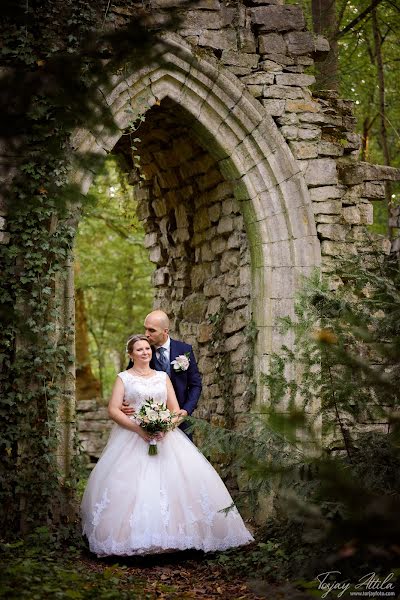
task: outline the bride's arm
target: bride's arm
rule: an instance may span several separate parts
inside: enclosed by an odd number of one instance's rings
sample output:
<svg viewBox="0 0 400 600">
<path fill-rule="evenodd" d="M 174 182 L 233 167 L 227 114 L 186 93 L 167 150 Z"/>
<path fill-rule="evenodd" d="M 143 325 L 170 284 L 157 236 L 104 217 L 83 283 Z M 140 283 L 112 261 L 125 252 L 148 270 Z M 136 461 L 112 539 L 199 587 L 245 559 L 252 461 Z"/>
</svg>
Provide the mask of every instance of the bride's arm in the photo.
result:
<svg viewBox="0 0 400 600">
<path fill-rule="evenodd" d="M 124 385 L 121 379 L 118 376 L 115 381 L 110 401 L 108 405 L 108 414 L 111 419 L 121 426 L 140 435 L 145 441 L 150 441 L 151 438 L 144 429 L 143 429 L 136 423 L 123 413 L 121 409 L 124 396 Z"/>
</svg>

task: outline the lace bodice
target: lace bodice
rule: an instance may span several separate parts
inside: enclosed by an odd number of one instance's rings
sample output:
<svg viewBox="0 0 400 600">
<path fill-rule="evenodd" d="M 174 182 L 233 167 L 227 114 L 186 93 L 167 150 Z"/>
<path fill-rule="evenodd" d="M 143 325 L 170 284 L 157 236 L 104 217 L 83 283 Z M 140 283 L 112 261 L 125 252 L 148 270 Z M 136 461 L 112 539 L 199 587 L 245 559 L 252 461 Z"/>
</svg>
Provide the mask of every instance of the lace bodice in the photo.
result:
<svg viewBox="0 0 400 600">
<path fill-rule="evenodd" d="M 125 391 L 124 396 L 124 400 L 137 411 L 139 410 L 141 406 L 147 399 L 151 398 L 160 403 L 167 403 L 166 373 L 163 371 L 155 371 L 155 374 L 150 377 L 143 377 L 124 371 L 118 374 L 124 385 Z"/>
</svg>

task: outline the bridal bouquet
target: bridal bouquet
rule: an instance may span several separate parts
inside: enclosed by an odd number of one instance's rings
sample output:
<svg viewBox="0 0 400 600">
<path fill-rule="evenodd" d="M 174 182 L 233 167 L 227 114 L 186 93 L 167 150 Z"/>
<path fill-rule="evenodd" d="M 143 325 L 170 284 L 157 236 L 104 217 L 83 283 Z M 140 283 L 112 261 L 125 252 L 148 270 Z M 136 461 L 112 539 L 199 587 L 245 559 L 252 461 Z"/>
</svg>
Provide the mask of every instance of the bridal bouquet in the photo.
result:
<svg viewBox="0 0 400 600">
<path fill-rule="evenodd" d="M 153 398 L 149 398 L 141 407 L 135 417 L 136 422 L 147 432 L 150 434 L 154 434 L 168 431 L 174 427 L 173 419 L 175 415 L 163 404 L 155 402 Z M 149 443 L 148 455 L 155 455 L 158 453 L 156 440 L 151 440 Z"/>
</svg>

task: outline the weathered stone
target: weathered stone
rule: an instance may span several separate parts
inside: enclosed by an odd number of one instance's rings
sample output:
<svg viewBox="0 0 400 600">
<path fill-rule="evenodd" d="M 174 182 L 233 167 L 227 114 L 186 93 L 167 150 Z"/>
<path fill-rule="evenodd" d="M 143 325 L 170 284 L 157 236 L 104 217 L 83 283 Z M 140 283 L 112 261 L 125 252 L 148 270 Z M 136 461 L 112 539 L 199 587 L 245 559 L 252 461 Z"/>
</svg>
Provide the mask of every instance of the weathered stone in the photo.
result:
<svg viewBox="0 0 400 600">
<path fill-rule="evenodd" d="M 197 0 L 194 4 L 196 9 L 203 9 L 210 10 L 219 11 L 221 7 L 221 3 L 217 0 Z M 152 8 L 170 8 L 174 7 L 181 8 L 182 6 L 182 0 L 151 0 L 151 4 Z"/>
<path fill-rule="evenodd" d="M 348 207 L 343 207 L 342 213 L 345 221 L 350 224 L 359 224 L 361 221 L 361 216 L 358 207 L 354 206 L 346 206 Z"/>
<path fill-rule="evenodd" d="M 194 231 L 196 232 L 200 232 L 206 230 L 211 224 L 211 222 L 209 216 L 208 210 L 206 207 L 202 207 L 196 212 L 194 220 Z"/>
<path fill-rule="evenodd" d="M 245 339 L 243 333 L 237 333 L 227 338 L 226 338 L 224 346 L 226 351 L 230 352 L 237 349 L 240 344 L 244 343 Z"/>
<path fill-rule="evenodd" d="M 263 92 L 263 96 L 266 98 L 289 99 L 303 98 L 303 90 L 298 87 L 286 87 L 274 85 L 269 86 L 265 85 Z"/>
<path fill-rule="evenodd" d="M 229 249 L 233 249 L 240 248 L 243 244 L 243 236 L 242 232 L 236 231 L 234 231 L 229 237 L 227 241 L 227 248 Z"/>
<path fill-rule="evenodd" d="M 208 154 L 205 154 L 199 158 L 195 160 L 187 161 L 181 165 L 179 170 L 180 174 L 183 179 L 187 179 L 195 175 L 207 173 L 214 164 L 215 162 L 213 158 Z M 192 190 L 188 190 L 189 194 Z"/>
<path fill-rule="evenodd" d="M 228 216 L 223 216 L 220 220 L 217 229 L 218 234 L 220 234 L 229 233 L 233 231 L 233 221 L 232 217 Z"/>
<path fill-rule="evenodd" d="M 178 228 L 187 228 L 189 224 L 187 212 L 185 206 L 181 203 L 176 207 L 175 212 L 176 223 Z"/>
<path fill-rule="evenodd" d="M 323 55 L 328 52 L 330 51 L 330 45 L 328 39 L 321 35 L 315 35 L 314 38 L 314 49 L 317 55 L 317 56 L 321 54 Z"/>
<path fill-rule="evenodd" d="M 221 237 L 217 237 L 211 241 L 211 248 L 213 253 L 217 255 L 222 254 L 225 250 L 227 246 L 227 240 Z"/>
<path fill-rule="evenodd" d="M 197 335 L 197 339 L 199 343 L 203 343 L 208 342 L 212 339 L 212 325 L 208 323 L 201 323 L 198 328 Z"/>
<path fill-rule="evenodd" d="M 269 34 L 265 34 L 258 37 L 259 46 L 259 50 L 260 54 L 286 54 L 286 44 L 283 36 L 276 33 L 271 33 Z"/>
<path fill-rule="evenodd" d="M 167 207 L 165 199 L 159 198 L 152 202 L 152 206 L 154 210 L 155 215 L 158 217 L 162 217 L 166 215 L 167 213 Z"/>
<path fill-rule="evenodd" d="M 187 10 L 183 12 L 180 25 L 182 29 L 190 29 L 195 33 L 201 30 L 208 29 L 215 30 L 223 28 L 223 22 L 221 13 L 217 12 L 201 10 Z"/>
<path fill-rule="evenodd" d="M 294 141 L 290 141 L 289 145 L 295 158 L 300 159 L 305 159 L 316 158 L 318 155 L 318 142 L 312 142 L 302 141 L 298 142 Z"/>
<path fill-rule="evenodd" d="M 276 84 L 280 86 L 288 86 L 307 87 L 315 83 L 315 78 L 313 75 L 299 74 L 281 73 L 283 74 L 276 74 L 275 77 Z"/>
<path fill-rule="evenodd" d="M 244 76 L 249 74 L 253 71 L 251 67 L 244 67 L 232 65 L 227 65 L 226 68 L 227 70 L 237 76 Z"/>
<path fill-rule="evenodd" d="M 199 38 L 199 46 L 208 46 L 217 49 L 222 49 L 226 50 L 237 51 L 237 36 L 234 30 L 227 29 L 222 31 L 210 30 L 203 30 Z"/>
<path fill-rule="evenodd" d="M 244 28 L 239 28 L 238 33 L 238 45 L 240 50 L 246 53 L 256 53 L 256 43 L 255 38 L 253 33 L 250 29 Z"/>
<path fill-rule="evenodd" d="M 234 65 L 242 67 L 250 67 L 248 68 L 256 67 L 258 62 L 258 58 L 259 58 L 257 54 L 251 54 L 235 52 L 228 50 L 223 50 L 221 59 L 224 64 L 230 65 Z"/>
<path fill-rule="evenodd" d="M 240 374 L 235 376 L 233 381 L 232 392 L 233 395 L 236 396 L 242 395 L 246 390 L 248 386 L 248 382 L 247 378 L 244 374 Z"/>
<path fill-rule="evenodd" d="M 325 114 L 322 112 L 311 113 L 313 112 L 309 112 L 305 113 L 301 113 L 299 116 L 300 121 L 313 124 L 330 125 L 328 126 L 343 128 L 343 122 L 342 117 L 333 115 Z"/>
<path fill-rule="evenodd" d="M 385 199 L 385 184 L 381 182 L 370 181 L 366 181 L 362 186 L 360 195 L 365 198 L 372 199 Z"/>
<path fill-rule="evenodd" d="M 358 207 L 360 212 L 361 222 L 363 224 L 367 224 L 369 225 L 373 224 L 373 205 L 369 203 L 361 203 Z"/>
<path fill-rule="evenodd" d="M 321 244 L 321 253 L 324 254 L 336 257 L 339 256 L 343 257 L 356 254 L 357 252 L 356 248 L 355 248 L 354 244 L 350 243 L 332 241 L 328 240 L 324 240 Z"/>
<path fill-rule="evenodd" d="M 305 160 L 304 174 L 306 183 L 311 186 L 332 185 L 337 183 L 338 179 L 336 169 L 336 163 L 333 159 L 325 158 L 320 159 L 312 159 L 306 162 Z"/>
<path fill-rule="evenodd" d="M 201 357 L 198 362 L 198 366 L 200 371 L 203 375 L 206 374 L 210 374 L 214 372 L 215 370 L 215 362 L 211 359 L 209 357 L 205 356 L 206 357 Z"/>
<path fill-rule="evenodd" d="M 241 78 L 241 81 L 247 85 L 256 84 L 274 84 L 274 75 L 270 73 L 262 72 L 258 72 L 246 76 Z"/>
<path fill-rule="evenodd" d="M 296 112 L 294 113 L 303 112 L 315 112 L 319 111 L 318 103 L 304 100 L 292 100 L 288 99 L 286 103 L 286 110 L 289 112 Z"/>
<path fill-rule="evenodd" d="M 318 202 L 325 201 L 331 199 L 341 198 L 344 193 L 343 187 L 337 186 L 325 186 L 321 187 L 315 187 L 310 190 L 310 196 L 313 202 Z"/>
<path fill-rule="evenodd" d="M 144 244 L 144 247 L 149 248 L 157 244 L 158 237 L 156 232 L 150 232 L 152 233 L 147 233 L 145 236 L 143 244 Z"/>
<path fill-rule="evenodd" d="M 317 230 L 321 237 L 327 239 L 339 241 L 345 241 L 346 237 L 349 232 L 349 226 L 346 226 L 338 224 L 317 224 Z"/>
<path fill-rule="evenodd" d="M 276 53 L 270 54 L 269 53 L 262 55 L 263 60 L 259 64 L 259 68 L 265 69 L 264 66 L 272 62 L 279 64 L 282 68 L 286 68 L 287 66 L 295 64 L 295 59 L 292 57 L 285 54 L 274 54 Z M 267 72 L 270 69 L 266 68 Z"/>
<path fill-rule="evenodd" d="M 209 301 L 207 306 L 206 315 L 207 317 L 211 316 L 215 316 L 221 310 L 222 302 L 221 297 L 217 297 L 213 298 Z"/>
<path fill-rule="evenodd" d="M 234 272 L 232 272 L 228 271 L 225 275 L 225 284 L 228 286 L 238 286 L 239 284 L 239 277 L 237 273 L 236 268 Z M 223 271 L 222 267 L 220 271 Z"/>
<path fill-rule="evenodd" d="M 342 156 L 344 153 L 344 148 L 342 145 L 329 142 L 325 140 L 321 140 L 318 147 L 318 151 L 320 155 L 333 156 Z"/>
<path fill-rule="evenodd" d="M 169 277 L 169 269 L 166 267 L 162 267 L 157 269 L 153 272 L 152 279 L 153 285 L 156 287 L 161 286 L 168 285 Z"/>
<path fill-rule="evenodd" d="M 320 214 L 340 214 L 342 209 L 342 205 L 341 201 L 335 200 L 330 200 L 332 201 L 313 202 L 313 211 L 315 215 Z"/>
<path fill-rule="evenodd" d="M 138 218 L 140 221 L 144 221 L 149 218 L 151 214 L 150 207 L 148 200 L 144 200 L 139 202 L 138 202 L 136 211 L 137 213 Z"/>
<path fill-rule="evenodd" d="M 364 162 L 350 162 L 344 160 L 338 164 L 338 168 L 341 180 L 344 184 L 353 185 L 367 181 L 400 181 L 400 169 L 395 168 L 382 165 L 374 165 Z"/>
<path fill-rule="evenodd" d="M 271 99 L 262 99 L 262 103 L 268 113 L 272 116 L 280 116 L 284 113 L 286 101 L 285 100 Z"/>
<path fill-rule="evenodd" d="M 304 15 L 300 7 L 286 5 L 288 6 L 266 6 L 251 8 L 250 10 L 251 18 L 253 23 L 259 25 L 262 30 L 267 31 L 278 31 L 301 30 L 305 27 Z"/>
<path fill-rule="evenodd" d="M 179 181 L 174 172 L 170 170 L 171 171 L 158 171 L 157 175 L 157 179 L 159 184 L 161 188 L 166 189 L 174 188 L 179 186 Z"/>
<path fill-rule="evenodd" d="M 203 291 L 205 296 L 209 297 L 216 296 L 221 296 L 221 292 L 223 289 L 223 278 L 221 275 L 221 277 L 208 281 L 204 286 Z"/>
<path fill-rule="evenodd" d="M 263 71 L 271 73 L 282 72 L 282 65 L 270 60 L 264 60 L 259 65 L 259 67 L 261 67 Z"/>
<path fill-rule="evenodd" d="M 89 400 L 78 400 L 77 403 L 77 409 L 78 411 L 83 413 L 87 411 L 96 411 L 97 409 L 97 402 L 94 398 Z M 85 414 L 85 418 L 87 418 L 86 416 Z"/>
<path fill-rule="evenodd" d="M 239 253 L 234 250 L 223 253 L 222 259 L 220 265 L 220 269 L 222 273 L 230 271 L 238 266 L 239 262 Z M 237 284 L 232 284 L 235 285 Z"/>
<path fill-rule="evenodd" d="M 191 273 L 191 286 L 193 290 L 197 290 L 202 287 L 204 283 L 211 275 L 211 270 L 210 263 L 203 263 L 198 265 L 193 266 Z"/>
<path fill-rule="evenodd" d="M 302 55 L 310 53 L 314 51 L 315 44 L 313 34 L 310 32 L 291 31 L 284 36 L 287 46 L 289 53 L 295 55 Z"/>
<path fill-rule="evenodd" d="M 218 183 L 221 181 L 221 176 L 220 172 L 216 169 L 212 169 L 203 176 L 197 178 L 197 183 L 201 191 L 207 190 L 214 187 Z"/>
<path fill-rule="evenodd" d="M 6 227 L 6 221 L 4 217 L 0 217 L 0 230 L 4 230 Z"/>
<path fill-rule="evenodd" d="M 298 138 L 301 140 L 310 140 L 319 139 L 321 135 L 321 130 L 318 128 L 307 126 L 309 127 L 299 127 L 297 130 Z"/>
<path fill-rule="evenodd" d="M 216 203 L 209 207 L 208 210 L 209 217 L 211 222 L 214 223 L 218 222 L 221 212 L 221 205 L 220 203 Z"/>
<path fill-rule="evenodd" d="M 223 333 L 233 333 L 242 329 L 247 325 L 250 317 L 250 313 L 248 308 L 244 308 L 239 310 L 238 310 L 233 314 L 227 315 L 224 321 L 223 328 Z"/>
<path fill-rule="evenodd" d="M 195 293 L 197 294 L 192 294 L 185 299 L 182 306 L 182 314 L 185 319 L 191 322 L 200 323 L 204 319 L 206 308 L 206 300 L 203 294 Z"/>
<path fill-rule="evenodd" d="M 262 96 L 263 90 L 263 86 L 261 85 L 252 85 L 248 84 L 247 87 L 247 89 L 252 96 L 256 98 L 260 98 Z"/>
<path fill-rule="evenodd" d="M 231 197 L 233 198 L 228 198 L 223 201 L 222 206 L 222 214 L 225 215 L 229 215 L 232 213 L 240 213 L 240 207 L 238 202 L 235 198 Z"/>
<path fill-rule="evenodd" d="M 160 246 L 156 246 L 152 248 L 151 249 L 149 253 L 149 260 L 154 263 L 159 263 L 161 260 L 162 255 Z"/>
</svg>

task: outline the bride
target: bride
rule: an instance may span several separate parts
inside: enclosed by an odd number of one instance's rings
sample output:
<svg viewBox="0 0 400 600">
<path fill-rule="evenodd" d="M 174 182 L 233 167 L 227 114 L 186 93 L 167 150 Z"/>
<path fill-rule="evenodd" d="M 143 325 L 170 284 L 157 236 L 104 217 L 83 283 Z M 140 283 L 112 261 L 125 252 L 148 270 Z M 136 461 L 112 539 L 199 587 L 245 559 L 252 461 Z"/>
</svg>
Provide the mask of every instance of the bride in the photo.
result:
<svg viewBox="0 0 400 600">
<path fill-rule="evenodd" d="M 149 397 L 160 403 L 166 403 L 171 412 L 179 413 L 179 406 L 170 380 L 166 372 L 152 370 L 149 366 L 152 350 L 145 336 L 135 335 L 128 341 L 127 350 L 134 367 L 118 374 L 109 404 L 109 415 L 115 422 L 106 446 L 88 481 L 81 504 L 82 528 L 89 541 L 90 550 L 98 556 L 151 554 L 173 550 L 196 549 L 206 551 L 222 550 L 252 542 L 253 538 L 246 528 L 236 507 L 223 511 L 234 503 L 222 481 L 212 466 L 183 432 L 177 428 L 164 434 L 157 434 L 158 454 L 149 457 L 148 446 L 151 436 L 135 422 L 121 411 L 123 399 L 137 411 Z"/>
</svg>

